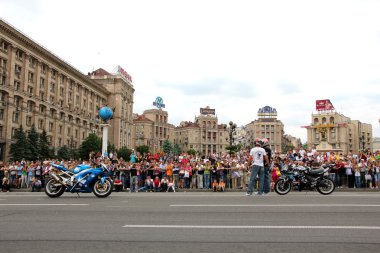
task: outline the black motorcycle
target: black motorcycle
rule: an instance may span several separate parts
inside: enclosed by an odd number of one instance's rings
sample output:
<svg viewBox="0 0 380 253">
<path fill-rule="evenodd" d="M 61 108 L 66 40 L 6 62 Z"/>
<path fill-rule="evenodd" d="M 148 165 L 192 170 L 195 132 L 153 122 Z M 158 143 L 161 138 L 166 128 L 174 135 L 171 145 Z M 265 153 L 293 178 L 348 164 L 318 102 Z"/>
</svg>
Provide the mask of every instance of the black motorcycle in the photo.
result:
<svg viewBox="0 0 380 253">
<path fill-rule="evenodd" d="M 281 175 L 275 184 L 275 191 L 280 195 L 284 195 L 288 193 L 293 189 L 298 189 L 298 191 L 307 190 L 316 190 L 320 193 L 324 195 L 330 194 L 335 190 L 335 186 L 333 181 L 328 177 L 328 173 L 331 167 L 336 166 L 331 164 L 332 165 L 323 165 L 318 169 L 313 169 L 309 167 L 303 166 L 283 166 L 281 170 Z"/>
</svg>

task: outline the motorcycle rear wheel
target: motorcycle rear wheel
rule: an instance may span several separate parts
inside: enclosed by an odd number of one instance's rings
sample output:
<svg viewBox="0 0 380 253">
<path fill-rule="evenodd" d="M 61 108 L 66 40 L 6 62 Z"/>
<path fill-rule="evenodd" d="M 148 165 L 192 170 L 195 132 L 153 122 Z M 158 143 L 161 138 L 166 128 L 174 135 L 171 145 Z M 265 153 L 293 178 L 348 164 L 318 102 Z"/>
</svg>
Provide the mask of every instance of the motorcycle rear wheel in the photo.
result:
<svg viewBox="0 0 380 253">
<path fill-rule="evenodd" d="M 317 190 L 320 193 L 324 195 L 328 195 L 332 193 L 335 189 L 335 185 L 333 181 L 332 180 L 328 178 L 324 178 L 318 183 Z"/>
<path fill-rule="evenodd" d="M 279 179 L 275 184 L 275 186 L 274 188 L 276 193 L 280 195 L 284 195 L 290 192 L 292 188 L 292 184 L 287 180 L 283 179 Z"/>
<path fill-rule="evenodd" d="M 96 180 L 92 188 L 94 195 L 100 198 L 104 198 L 108 196 L 112 193 L 113 188 L 113 184 L 111 180 L 108 177 L 103 184 L 101 181 L 101 179 Z"/>
<path fill-rule="evenodd" d="M 52 198 L 56 198 L 59 197 L 65 192 L 66 188 L 66 187 L 61 184 L 54 179 L 52 178 L 50 178 L 46 184 L 45 191 L 46 195 L 47 195 Z"/>
</svg>

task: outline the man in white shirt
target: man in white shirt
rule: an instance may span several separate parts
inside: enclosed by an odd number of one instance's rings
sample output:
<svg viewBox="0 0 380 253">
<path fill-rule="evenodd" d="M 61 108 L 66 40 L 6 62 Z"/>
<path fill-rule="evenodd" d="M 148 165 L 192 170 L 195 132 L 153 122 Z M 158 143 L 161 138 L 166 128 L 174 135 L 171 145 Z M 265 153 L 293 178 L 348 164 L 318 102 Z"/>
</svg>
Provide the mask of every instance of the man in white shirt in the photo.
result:
<svg viewBox="0 0 380 253">
<path fill-rule="evenodd" d="M 262 148 L 259 140 L 256 140 L 254 144 L 256 146 L 250 150 L 250 159 L 252 159 L 252 164 L 250 177 L 250 181 L 247 193 L 246 194 L 247 196 L 251 196 L 253 192 L 254 185 L 256 176 L 258 175 L 259 176 L 259 180 L 258 195 L 263 195 L 264 172 L 264 160 L 269 164 L 268 156 L 267 155 L 265 149 Z"/>
</svg>

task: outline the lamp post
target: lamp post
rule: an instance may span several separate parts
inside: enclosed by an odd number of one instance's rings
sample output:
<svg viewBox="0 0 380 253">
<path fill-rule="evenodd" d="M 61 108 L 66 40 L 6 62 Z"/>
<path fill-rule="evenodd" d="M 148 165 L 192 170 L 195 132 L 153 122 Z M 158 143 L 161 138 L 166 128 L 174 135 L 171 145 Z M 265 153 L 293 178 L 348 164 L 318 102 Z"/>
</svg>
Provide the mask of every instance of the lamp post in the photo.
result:
<svg viewBox="0 0 380 253">
<path fill-rule="evenodd" d="M 237 125 L 231 121 L 229 123 L 230 128 L 229 129 L 229 145 L 230 143 L 229 148 L 230 148 L 229 151 L 230 157 L 232 154 L 232 145 L 234 140 L 233 136 L 235 133 L 235 131 L 237 127 Z"/>
</svg>

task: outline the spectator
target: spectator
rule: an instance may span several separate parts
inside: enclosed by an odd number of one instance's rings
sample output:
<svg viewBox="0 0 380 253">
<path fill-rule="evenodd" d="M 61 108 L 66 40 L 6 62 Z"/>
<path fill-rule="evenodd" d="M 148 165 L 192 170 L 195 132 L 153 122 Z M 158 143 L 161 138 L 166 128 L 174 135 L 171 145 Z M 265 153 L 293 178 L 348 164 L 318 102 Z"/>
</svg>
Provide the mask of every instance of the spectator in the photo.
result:
<svg viewBox="0 0 380 253">
<path fill-rule="evenodd" d="M 123 190 L 123 184 L 119 177 L 119 175 L 117 175 L 114 180 L 114 185 L 116 193 L 117 192 L 119 192 Z"/>
<path fill-rule="evenodd" d="M 161 182 L 158 176 L 157 175 L 153 181 L 153 190 L 154 188 L 155 192 L 159 192 L 160 190 L 161 184 L 160 184 Z"/>
<path fill-rule="evenodd" d="M 34 191 L 40 192 L 41 188 L 41 184 L 42 185 L 40 180 L 39 179 L 35 177 L 34 179 L 33 177 L 32 186 L 32 192 L 36 192 Z"/>
<path fill-rule="evenodd" d="M 168 188 L 169 181 L 166 176 L 164 176 L 160 183 L 161 191 L 165 192 L 169 189 Z"/>
<path fill-rule="evenodd" d="M 145 179 L 144 187 L 145 187 L 147 192 L 153 192 L 153 182 L 150 176 L 147 176 L 146 181 Z"/>
<path fill-rule="evenodd" d="M 2 192 L 10 192 L 10 182 L 8 172 L 5 172 L 4 176 L 2 180 Z"/>
</svg>

